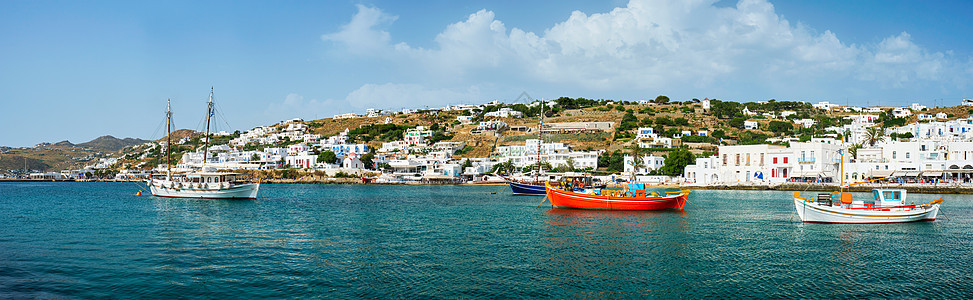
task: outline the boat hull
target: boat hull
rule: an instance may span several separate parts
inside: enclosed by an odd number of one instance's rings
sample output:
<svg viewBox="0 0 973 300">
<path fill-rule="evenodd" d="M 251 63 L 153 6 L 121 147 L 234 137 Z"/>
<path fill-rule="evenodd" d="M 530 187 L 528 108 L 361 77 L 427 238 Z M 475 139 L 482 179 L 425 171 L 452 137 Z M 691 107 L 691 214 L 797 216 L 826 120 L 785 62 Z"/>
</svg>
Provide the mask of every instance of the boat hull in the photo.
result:
<svg viewBox="0 0 973 300">
<path fill-rule="evenodd" d="M 890 209 L 886 210 L 878 209 L 850 209 L 841 207 L 829 206 L 822 206 L 805 200 L 801 198 L 794 198 L 796 211 L 803 222 L 810 223 L 826 223 L 859 224 L 901 223 L 910 222 L 934 221 L 938 214 L 939 208 L 939 204 L 935 204 L 926 206 L 917 206 L 912 209 Z"/>
<path fill-rule="evenodd" d="M 153 196 L 176 198 L 211 199 L 256 199 L 259 189 L 259 183 L 252 183 L 232 186 L 227 188 L 203 188 L 199 187 L 193 188 L 185 188 L 172 186 L 170 187 L 150 184 L 150 189 Z"/>
<path fill-rule="evenodd" d="M 545 189 L 548 197 L 554 208 L 581 209 L 610 210 L 663 210 L 667 209 L 678 210 L 683 210 L 689 194 L 684 194 L 662 197 L 618 197 L 595 195 L 571 192 L 550 188 Z"/>
<path fill-rule="evenodd" d="M 532 195 L 541 196 L 546 194 L 545 186 L 541 186 L 519 183 L 510 181 L 509 183 L 511 190 L 514 195 Z"/>
</svg>

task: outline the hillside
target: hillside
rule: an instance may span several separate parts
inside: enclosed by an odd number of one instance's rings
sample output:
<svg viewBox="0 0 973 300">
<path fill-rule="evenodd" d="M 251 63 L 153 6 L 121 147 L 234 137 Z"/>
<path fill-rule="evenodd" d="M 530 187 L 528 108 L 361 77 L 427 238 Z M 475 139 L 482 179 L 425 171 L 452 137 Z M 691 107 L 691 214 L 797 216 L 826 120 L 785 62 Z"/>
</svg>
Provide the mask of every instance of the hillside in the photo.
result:
<svg viewBox="0 0 973 300">
<path fill-rule="evenodd" d="M 36 170 L 48 170 L 51 166 L 41 160 L 34 158 L 26 158 L 20 155 L 0 155 L 0 170 L 4 171 L 15 170 L 23 170 L 26 166 L 26 168 Z"/>
<path fill-rule="evenodd" d="M 105 135 L 85 143 L 77 144 L 76 146 L 93 149 L 112 152 L 120 150 L 125 147 L 142 144 L 151 141 L 133 138 L 129 138 L 119 139 L 109 135 Z"/>
</svg>

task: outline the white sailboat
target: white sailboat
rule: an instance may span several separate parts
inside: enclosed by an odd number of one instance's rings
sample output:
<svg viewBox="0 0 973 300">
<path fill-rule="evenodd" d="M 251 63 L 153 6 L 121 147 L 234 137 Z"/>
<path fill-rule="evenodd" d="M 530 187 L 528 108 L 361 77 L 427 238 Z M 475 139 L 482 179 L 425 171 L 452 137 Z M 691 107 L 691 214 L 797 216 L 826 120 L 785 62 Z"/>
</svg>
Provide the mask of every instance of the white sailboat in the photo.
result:
<svg viewBox="0 0 973 300">
<path fill-rule="evenodd" d="M 836 193 L 819 193 L 816 199 L 808 199 L 801 197 L 799 191 L 794 192 L 794 202 L 796 211 L 802 221 L 808 223 L 834 223 L 857 224 L 893 223 L 928 221 L 934 221 L 938 214 L 942 198 L 920 205 L 906 204 L 907 191 L 903 189 L 873 189 L 870 201 L 863 199 L 855 199 L 851 193 L 844 191 L 843 154 L 841 160 L 840 185 L 841 189 Z M 849 186 L 867 182 L 852 183 Z"/>
<path fill-rule="evenodd" d="M 167 169 L 164 177 L 150 179 L 148 183 L 153 196 L 176 198 L 221 199 L 256 199 L 259 189 L 260 182 L 249 182 L 238 180 L 239 173 L 207 171 L 205 165 L 207 159 L 208 149 L 210 120 L 213 115 L 213 91 L 211 87 L 206 118 L 206 132 L 204 140 L 203 171 L 198 171 L 183 173 L 173 173 L 170 167 L 170 163 L 171 128 L 171 106 L 167 105 L 167 126 L 166 163 Z"/>
</svg>

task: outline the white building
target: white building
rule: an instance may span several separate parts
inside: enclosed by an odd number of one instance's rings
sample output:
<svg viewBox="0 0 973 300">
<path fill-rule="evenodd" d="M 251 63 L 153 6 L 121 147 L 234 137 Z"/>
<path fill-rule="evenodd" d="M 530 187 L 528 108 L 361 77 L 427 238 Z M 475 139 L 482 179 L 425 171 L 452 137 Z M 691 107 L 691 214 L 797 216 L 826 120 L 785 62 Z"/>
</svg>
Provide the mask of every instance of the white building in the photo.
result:
<svg viewBox="0 0 973 300">
<path fill-rule="evenodd" d="M 477 129 L 478 130 L 500 130 L 508 127 L 507 123 L 504 122 L 500 120 L 490 120 L 492 121 L 487 121 L 479 122 Z"/>
<path fill-rule="evenodd" d="M 630 155 L 623 156 L 624 165 L 624 169 L 623 174 L 631 174 L 634 169 L 635 174 L 642 175 L 648 174 L 649 172 L 657 170 L 664 166 L 665 157 L 650 155 L 643 155 L 641 165 L 636 169 L 634 165 L 634 157 Z"/>
<path fill-rule="evenodd" d="M 344 114 L 335 115 L 334 114 L 333 119 L 344 119 L 357 118 L 358 116 L 357 114 L 353 113 L 346 113 Z"/>
<path fill-rule="evenodd" d="M 683 176 L 686 183 L 697 185 L 711 185 L 719 182 L 719 170 L 717 167 L 719 160 L 719 156 L 712 156 L 708 157 L 695 159 L 695 164 L 686 166 Z"/>
<path fill-rule="evenodd" d="M 896 108 L 892 110 L 892 116 L 896 118 L 902 118 L 907 117 L 912 115 L 912 111 L 907 108 L 903 108 L 899 107 L 901 108 Z"/>
<path fill-rule="evenodd" d="M 342 168 L 349 169 L 364 169 L 365 167 L 363 163 L 360 159 L 357 153 L 349 153 L 342 161 Z"/>
<path fill-rule="evenodd" d="M 773 164 L 773 157 L 788 157 L 786 148 L 782 146 L 764 145 L 746 145 L 720 146 L 718 152 L 718 160 L 716 176 L 724 184 L 733 185 L 737 184 L 785 182 L 788 166 L 784 164 L 783 159 L 777 160 L 778 164 Z M 783 168 L 777 178 L 771 175 L 778 175 L 777 168 Z M 702 177 L 693 176 L 698 179 Z"/>
<path fill-rule="evenodd" d="M 404 134 L 404 140 L 407 144 L 412 145 L 421 145 L 425 144 L 425 140 L 433 135 L 433 131 L 424 126 L 416 126 L 418 127 L 408 129 Z"/>
<path fill-rule="evenodd" d="M 822 102 L 818 102 L 817 104 L 812 104 L 812 107 L 824 110 L 828 110 L 829 111 L 837 108 L 841 106 L 840 105 L 834 104 L 832 104 L 826 101 Z"/>
<path fill-rule="evenodd" d="M 466 125 L 468 124 L 472 124 L 472 120 L 473 120 L 475 116 L 459 116 L 455 119 L 458 121 L 462 124 Z"/>
<path fill-rule="evenodd" d="M 801 125 L 804 128 L 810 128 L 816 124 L 816 121 L 812 119 L 800 119 L 798 120 L 794 120 L 794 123 Z"/>
<path fill-rule="evenodd" d="M 513 110 L 514 109 L 504 107 L 506 108 L 500 108 L 500 110 L 499 111 L 491 112 L 486 113 L 485 116 L 488 116 L 505 118 L 509 117 L 518 118 L 522 117 L 523 115 L 521 112 Z"/>
<path fill-rule="evenodd" d="M 598 151 L 571 151 L 567 146 L 562 143 L 541 143 L 540 148 L 540 158 L 542 162 L 546 162 L 553 167 L 564 166 L 568 165 L 570 159 L 573 163 L 575 169 L 593 168 L 597 168 L 597 163 Z M 536 164 L 538 156 L 538 146 L 539 140 L 535 139 L 527 139 L 524 145 L 504 146 L 497 147 L 496 151 L 499 163 L 504 163 L 510 161 L 519 168 Z"/>
<path fill-rule="evenodd" d="M 747 129 L 758 129 L 759 123 L 755 121 L 751 121 L 747 120 L 749 121 L 744 121 L 744 128 Z"/>
</svg>

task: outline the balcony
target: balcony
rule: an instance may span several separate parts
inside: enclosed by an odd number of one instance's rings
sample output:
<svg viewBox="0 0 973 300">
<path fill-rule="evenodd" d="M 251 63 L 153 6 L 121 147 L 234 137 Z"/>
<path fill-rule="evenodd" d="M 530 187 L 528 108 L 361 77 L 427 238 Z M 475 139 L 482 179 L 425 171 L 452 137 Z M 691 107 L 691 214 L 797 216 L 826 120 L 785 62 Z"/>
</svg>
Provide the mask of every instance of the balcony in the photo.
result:
<svg viewBox="0 0 973 300">
<path fill-rule="evenodd" d="M 797 159 L 799 164 L 812 164 L 816 162 L 816 159 L 813 157 L 801 157 Z"/>
</svg>

